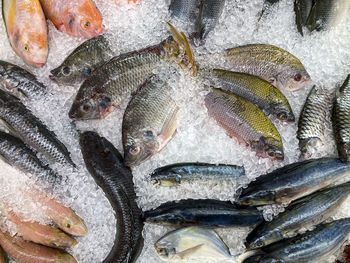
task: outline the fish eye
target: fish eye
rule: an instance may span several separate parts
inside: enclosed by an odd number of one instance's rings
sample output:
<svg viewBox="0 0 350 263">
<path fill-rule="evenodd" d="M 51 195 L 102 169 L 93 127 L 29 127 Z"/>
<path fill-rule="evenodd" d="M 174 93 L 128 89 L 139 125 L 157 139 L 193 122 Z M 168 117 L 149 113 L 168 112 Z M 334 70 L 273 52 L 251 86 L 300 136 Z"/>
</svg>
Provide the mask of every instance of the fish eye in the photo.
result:
<svg viewBox="0 0 350 263">
<path fill-rule="evenodd" d="M 111 101 L 112 100 L 108 97 L 103 97 L 100 103 L 99 104 L 100 107 L 104 109 L 107 109 Z"/>
<path fill-rule="evenodd" d="M 63 75 L 67 76 L 68 75 L 72 72 L 71 71 L 70 67 L 65 66 L 65 67 L 62 68 L 62 71 Z"/>
<path fill-rule="evenodd" d="M 89 21 L 85 21 L 84 24 L 85 29 L 88 29 L 90 26 L 90 22 Z"/>
<path fill-rule="evenodd" d="M 90 76 L 92 71 L 90 67 L 86 66 L 83 68 L 83 71 L 84 75 L 89 76 Z"/>
<path fill-rule="evenodd" d="M 140 150 L 140 147 L 135 145 L 131 146 L 129 149 L 129 153 L 133 155 L 135 155 L 139 154 Z"/>
<path fill-rule="evenodd" d="M 278 116 L 279 119 L 284 121 L 285 120 L 287 119 L 287 114 L 283 112 L 281 113 L 279 113 Z"/>
<path fill-rule="evenodd" d="M 89 104 L 84 104 L 82 107 L 83 111 L 87 112 L 90 111 L 91 107 Z"/>
<path fill-rule="evenodd" d="M 29 52 L 29 47 L 26 43 L 24 46 L 24 50 L 27 52 Z"/>
<path fill-rule="evenodd" d="M 276 155 L 274 151 L 273 150 L 269 150 L 268 153 L 269 156 L 272 157 L 276 157 Z"/>
<path fill-rule="evenodd" d="M 144 131 L 144 136 L 148 137 L 152 137 L 153 135 L 153 131 L 149 130 L 148 131 Z"/>
<path fill-rule="evenodd" d="M 302 79 L 302 75 L 298 73 L 298 75 L 297 73 L 294 77 L 294 80 L 298 82 Z"/>
</svg>

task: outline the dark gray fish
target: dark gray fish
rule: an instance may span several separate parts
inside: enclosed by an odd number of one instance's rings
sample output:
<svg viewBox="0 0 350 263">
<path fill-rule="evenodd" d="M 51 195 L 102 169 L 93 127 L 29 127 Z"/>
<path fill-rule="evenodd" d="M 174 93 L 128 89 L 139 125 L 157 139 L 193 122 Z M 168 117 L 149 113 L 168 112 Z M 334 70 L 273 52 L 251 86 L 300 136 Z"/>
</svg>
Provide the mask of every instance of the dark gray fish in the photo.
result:
<svg viewBox="0 0 350 263">
<path fill-rule="evenodd" d="M 259 206 L 264 205 L 286 203 L 305 196 L 330 185 L 341 178 L 350 174 L 350 165 L 345 164 L 338 159 L 332 158 L 320 158 L 322 159 L 308 160 L 291 164 L 276 170 L 268 174 L 261 176 L 255 181 L 251 182 L 242 192 L 238 199 L 238 203 L 245 205 Z"/>
<path fill-rule="evenodd" d="M 346 183 L 332 188 L 316 192 L 310 195 L 297 200 L 293 202 L 287 207 L 285 211 L 280 214 L 271 221 L 266 221 L 257 226 L 248 236 L 246 240 L 246 246 L 250 249 L 255 249 L 272 244 L 286 238 L 294 236 L 301 230 L 320 223 L 324 221 L 334 214 L 347 198 L 350 192 L 350 183 Z"/>
<path fill-rule="evenodd" d="M 24 69 L 8 62 L 0 60 L 0 88 L 4 90 L 8 91 L 18 97 L 27 97 L 32 99 L 39 98 L 43 96 L 47 93 L 47 89 L 45 85 L 38 81 L 36 77 L 32 74 Z"/>
<path fill-rule="evenodd" d="M 172 17 L 180 19 L 185 21 L 189 20 L 193 17 L 194 17 L 199 5 L 199 0 L 172 0 L 170 5 L 169 8 Z"/>
<path fill-rule="evenodd" d="M 51 162 L 57 162 L 61 164 L 67 164 L 74 165 L 70 157 L 70 154 L 64 144 L 60 142 L 54 132 L 50 131 L 39 119 L 32 114 L 30 110 L 15 97 L 4 91 L 0 90 L 0 119 L 2 120 L 12 133 L 19 137 L 24 143 L 38 152 L 40 152 L 46 156 Z"/>
<path fill-rule="evenodd" d="M 303 29 L 302 29 L 306 24 L 308 18 L 312 8 L 314 0 L 295 0 L 294 3 L 294 10 L 296 18 L 296 22 L 297 28 L 300 34 L 303 35 Z"/>
</svg>

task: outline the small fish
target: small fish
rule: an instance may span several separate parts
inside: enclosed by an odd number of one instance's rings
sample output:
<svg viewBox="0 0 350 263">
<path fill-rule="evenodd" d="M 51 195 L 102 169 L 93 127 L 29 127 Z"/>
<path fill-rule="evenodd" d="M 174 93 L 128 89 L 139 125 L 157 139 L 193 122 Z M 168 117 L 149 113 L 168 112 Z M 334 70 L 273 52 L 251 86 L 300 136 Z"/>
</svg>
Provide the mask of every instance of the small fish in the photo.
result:
<svg viewBox="0 0 350 263">
<path fill-rule="evenodd" d="M 303 159 L 307 159 L 312 157 L 319 149 L 323 144 L 324 133 L 327 120 L 326 119 L 330 110 L 331 101 L 329 92 L 324 89 L 318 88 L 317 89 L 315 85 L 310 92 L 305 103 L 299 119 L 297 135 L 299 142 L 299 147 L 301 151 Z"/>
<path fill-rule="evenodd" d="M 297 28 L 300 34 L 303 35 L 303 28 L 306 24 L 308 18 L 312 9 L 314 0 L 294 0 L 294 9 L 296 20 L 296 22 Z"/>
<path fill-rule="evenodd" d="M 173 98 L 173 91 L 171 87 L 157 76 L 153 76 L 145 82 L 129 103 L 124 114 L 122 126 L 122 136 L 124 151 L 125 165 L 132 166 L 138 165 L 158 152 L 169 142 L 177 128 L 177 114 L 179 110 Z"/>
<path fill-rule="evenodd" d="M 342 86 L 339 87 L 336 93 L 336 98 L 333 112 L 333 116 L 332 120 L 334 133 L 336 139 L 338 152 L 339 153 L 339 157 L 343 162 L 350 163 L 350 122 L 349 118 L 350 114 L 350 73 L 345 80 Z"/>
<path fill-rule="evenodd" d="M 36 77 L 32 74 L 24 69 L 17 66 L 8 62 L 0 60 L 0 88 L 9 92 L 14 95 L 18 97 L 23 97 L 33 99 L 39 98 L 47 94 L 47 89 L 45 85 L 38 81 Z"/>
<path fill-rule="evenodd" d="M 282 240 L 282 239 L 291 237 L 296 235 L 301 229 L 305 229 L 311 226 L 316 225 L 326 220 L 335 213 L 348 197 L 350 192 L 350 183 L 316 192 L 300 199 L 296 200 L 289 205 L 284 212 L 281 213 L 271 221 L 266 221 L 257 226 L 248 236 L 246 240 L 246 246 L 250 249 L 256 249 Z"/>
<path fill-rule="evenodd" d="M 254 152 L 255 150 L 257 156 L 265 158 L 268 157 L 274 160 L 283 160 L 284 158 L 283 147 L 282 140 L 279 133 L 273 124 L 264 114 L 260 109 L 250 102 L 231 93 L 218 89 L 214 89 L 205 97 L 205 104 L 208 110 L 208 114 L 216 120 L 220 126 L 222 126 L 230 137 L 234 136 L 244 145 L 248 145 Z"/>
<path fill-rule="evenodd" d="M 86 79 L 91 75 L 94 70 L 101 66 L 107 61 L 111 59 L 114 55 L 111 49 L 108 41 L 103 34 L 94 38 L 88 40 L 83 43 L 74 50 L 63 62 L 60 66 L 52 70 L 51 71 L 50 79 L 51 79 L 61 84 L 70 85 L 74 85 L 80 83 Z"/>
<path fill-rule="evenodd" d="M 231 260 L 235 262 L 233 257 L 231 255 L 228 247 L 214 230 L 193 226 L 179 229 L 168 233 L 157 241 L 154 246 L 157 253 L 160 258 L 165 261 L 174 260 L 212 260 L 229 262 Z"/>
<path fill-rule="evenodd" d="M 275 116 L 282 121 L 294 122 L 295 118 L 292 110 L 286 97 L 276 88 L 268 82 L 256 76 L 238 72 L 233 72 L 219 69 L 215 69 L 211 71 L 205 71 L 204 77 L 210 80 L 211 84 L 214 86 L 234 94 L 249 101 L 267 113 Z"/>
<path fill-rule="evenodd" d="M 39 0 L 2 0 L 2 6 L 3 16 L 10 44 L 17 55 L 23 59 L 28 64 L 34 67 L 42 67 L 46 62 L 48 54 L 47 26 L 44 14 L 40 4 Z"/>
<path fill-rule="evenodd" d="M 180 163 L 178 164 L 174 164 L 158 168 L 151 174 L 151 179 L 157 183 L 162 186 L 176 186 L 180 184 L 184 181 L 189 181 L 197 179 L 229 180 L 237 179 L 245 175 L 244 167 L 240 166 L 233 165 L 219 164 L 219 165 L 204 163 Z"/>
<path fill-rule="evenodd" d="M 248 208 L 240 208 L 230 202 L 208 199 L 183 199 L 185 200 L 174 201 L 165 203 L 154 209 L 144 212 L 144 217 L 147 222 L 168 225 L 180 225 L 185 226 L 194 225 L 210 227 L 237 227 L 250 226 L 255 225 L 263 221 L 263 217 L 262 212 L 254 208 L 246 207 Z"/>
<path fill-rule="evenodd" d="M 190 20 L 195 16 L 196 10 L 199 5 L 198 0 L 172 0 L 170 5 L 169 8 L 172 17 L 183 20 L 185 21 Z"/>
<path fill-rule="evenodd" d="M 261 176 L 255 181 L 251 182 L 242 192 L 237 202 L 242 205 L 258 206 L 265 205 L 287 203 L 310 194 L 318 190 L 328 186 L 340 179 L 350 174 L 350 166 L 342 162 L 338 159 L 332 158 L 319 158 L 321 159 L 310 160 L 294 163 L 278 169 L 268 174 Z"/>
<path fill-rule="evenodd" d="M 50 20 L 55 26 L 58 30 L 63 32 L 71 36 L 89 39 L 97 36 L 103 33 L 102 18 L 100 13 L 92 0 L 77 0 L 73 1 L 69 0 L 40 0 L 41 5 L 44 11 L 46 18 Z"/>
</svg>

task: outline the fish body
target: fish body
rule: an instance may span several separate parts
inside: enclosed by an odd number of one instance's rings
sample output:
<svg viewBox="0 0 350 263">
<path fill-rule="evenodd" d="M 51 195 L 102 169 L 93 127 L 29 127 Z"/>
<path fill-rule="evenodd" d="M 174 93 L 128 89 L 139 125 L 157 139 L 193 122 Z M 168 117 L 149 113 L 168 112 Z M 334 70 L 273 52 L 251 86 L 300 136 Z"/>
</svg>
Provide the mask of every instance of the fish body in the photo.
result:
<svg viewBox="0 0 350 263">
<path fill-rule="evenodd" d="M 230 202 L 208 199 L 200 199 L 196 200 L 192 199 L 183 199 L 185 200 L 174 201 L 165 203 L 154 209 L 144 212 L 144 217 L 147 222 L 168 225 L 180 225 L 185 226 L 194 225 L 210 227 L 223 227 L 246 226 L 251 226 L 263 221 L 264 220 L 261 212 L 254 208 L 240 208 Z"/>
<path fill-rule="evenodd" d="M 242 192 L 237 202 L 244 205 L 250 205 L 255 206 L 286 203 L 305 196 L 330 185 L 350 173 L 350 166 L 342 162 L 338 159 L 330 158 L 319 158 L 321 159 L 310 160 L 294 163 L 278 169 L 268 174 L 261 176 L 255 181 L 251 182 Z"/>
<path fill-rule="evenodd" d="M 160 258 L 165 261 L 174 260 L 214 260 L 220 261 L 231 260 L 233 259 L 227 246 L 220 237 L 214 230 L 193 226 L 179 229 L 168 233 L 157 241 L 154 246 L 157 253 Z"/>
<path fill-rule="evenodd" d="M 323 144 L 322 139 L 324 138 L 325 126 L 327 121 L 327 117 L 330 110 L 331 101 L 329 92 L 324 89 L 317 88 L 314 86 L 310 92 L 305 103 L 299 119 L 298 126 L 297 137 L 299 141 L 299 147 L 301 151 L 302 157 L 306 159 L 312 157 L 318 150 Z"/>
<path fill-rule="evenodd" d="M 176 104 L 173 98 L 174 94 L 172 88 L 164 81 L 157 76 L 153 76 L 145 82 L 129 103 L 124 114 L 122 126 L 122 135 L 124 151 L 124 156 L 126 165 L 131 166 L 138 165 L 158 152 L 165 146 L 172 137 L 176 130 L 177 126 L 177 114 L 179 109 Z"/>
<path fill-rule="evenodd" d="M 228 180 L 237 179 L 245 175 L 244 167 L 233 165 L 219 164 L 219 165 L 204 163 L 178 163 L 158 168 L 151 174 L 151 178 L 160 185 L 165 186 L 175 186 L 180 184 L 184 181 L 189 181 L 197 179 L 201 179 Z"/>
<path fill-rule="evenodd" d="M 308 17 L 309 17 L 311 10 L 312 9 L 314 0 L 294 0 L 294 10 L 296 17 L 296 22 L 297 28 L 300 34 L 303 35 L 303 30 L 302 28 L 306 25 Z"/>
<path fill-rule="evenodd" d="M 48 54 L 47 26 L 44 14 L 40 4 L 39 0 L 2 0 L 2 12 L 10 44 L 17 55 L 23 59 L 26 63 L 34 67 L 42 67 L 46 62 Z"/>
<path fill-rule="evenodd" d="M 80 83 L 90 76 L 94 70 L 103 65 L 107 61 L 113 57 L 113 53 L 111 49 L 108 41 L 103 34 L 94 38 L 88 40 L 83 43 L 74 50 L 63 62 L 60 66 L 52 70 L 51 71 L 50 79 L 57 81 L 59 84 L 72 85 Z"/>
<path fill-rule="evenodd" d="M 22 96 L 24 97 L 33 99 L 42 97 L 47 93 L 47 89 L 44 84 L 38 81 L 36 77 L 32 74 L 24 69 L 8 62 L 0 60 L 0 88 L 9 92 L 14 95 L 18 97 Z"/>
<path fill-rule="evenodd" d="M 55 26 L 58 30 L 63 32 L 71 36 L 89 39 L 97 36 L 103 33 L 102 18 L 100 13 L 92 0 L 77 0 L 73 1 L 69 0 L 40 0 L 41 5 L 44 11 L 46 18 L 50 20 Z"/>
<path fill-rule="evenodd" d="M 238 72 L 233 72 L 219 69 L 215 69 L 210 72 L 205 74 L 205 78 L 209 79 L 214 86 L 234 94 L 251 102 L 267 113 L 275 116 L 279 119 L 283 121 L 293 122 L 295 118 L 292 110 L 287 99 L 278 89 L 268 82 L 256 76 Z"/>
<path fill-rule="evenodd" d="M 86 132 L 80 135 L 80 143 L 84 160 L 90 173 L 93 177 L 95 181 L 102 189 L 113 207 L 117 221 L 117 229 L 115 242 L 108 256 L 103 262 L 135 262 L 141 251 L 143 246 L 142 230 L 143 224 L 141 217 L 141 211 L 138 207 L 136 201 L 136 195 L 134 190 L 133 177 L 130 169 L 124 166 L 122 157 L 112 144 L 104 138 L 93 132 Z"/>
<path fill-rule="evenodd" d="M 67 148 L 57 138 L 55 134 L 51 131 L 37 118 L 15 97 L 0 89 L 0 117 L 14 134 L 22 139 L 23 142 L 35 150 L 44 154 L 50 161 L 65 164 L 69 164 L 74 166 Z"/>
<path fill-rule="evenodd" d="M 198 0 L 172 0 L 170 5 L 169 8 L 172 17 L 186 21 L 191 19 L 195 14 L 197 12 L 195 12 L 198 6 L 199 5 Z"/>
<path fill-rule="evenodd" d="M 333 116 L 332 120 L 334 133 L 336 139 L 338 152 L 339 153 L 339 157 L 343 162 L 350 163 L 350 73 L 346 79 L 342 86 L 340 86 L 336 93 L 336 98 L 333 112 Z"/>
<path fill-rule="evenodd" d="M 279 133 L 273 124 L 264 114 L 260 109 L 250 102 L 231 93 L 218 89 L 214 89 L 205 97 L 205 104 L 208 110 L 208 114 L 216 120 L 220 126 L 222 126 L 231 137 L 236 136 L 241 143 L 249 146 L 252 150 L 256 152 L 257 156 L 265 158 L 268 157 L 279 160 L 283 160 L 284 156 L 282 140 Z"/>
<path fill-rule="evenodd" d="M 248 236 L 246 244 L 249 249 L 255 249 L 272 244 L 286 238 L 294 236 L 302 229 L 318 224 L 324 221 L 334 214 L 347 198 L 350 192 L 350 183 L 337 186 L 332 188 L 319 191 L 294 201 L 287 207 L 285 211 L 281 213 L 271 221 L 266 221 L 257 226 Z"/>
</svg>

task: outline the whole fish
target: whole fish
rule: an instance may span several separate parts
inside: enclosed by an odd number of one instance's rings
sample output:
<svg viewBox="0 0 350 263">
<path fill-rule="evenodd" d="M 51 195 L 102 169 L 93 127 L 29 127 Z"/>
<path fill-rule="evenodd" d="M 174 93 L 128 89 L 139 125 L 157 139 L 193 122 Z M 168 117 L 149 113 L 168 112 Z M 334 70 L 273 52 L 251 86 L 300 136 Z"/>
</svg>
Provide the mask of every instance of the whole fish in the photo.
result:
<svg viewBox="0 0 350 263">
<path fill-rule="evenodd" d="M 124 114 L 122 126 L 122 136 L 124 151 L 125 165 L 132 166 L 138 165 L 158 152 L 169 142 L 177 128 L 177 114 L 179 109 L 176 104 L 173 98 L 174 93 L 171 87 L 157 76 L 153 76 L 145 82 L 129 103 Z"/>
<path fill-rule="evenodd" d="M 4 91 L 0 90 L 0 119 L 3 120 L 10 130 L 24 142 L 35 150 L 42 153 L 51 161 L 74 166 L 74 164 L 71 159 L 68 151 L 64 144 L 59 141 L 54 133 L 47 128 L 41 121 L 32 114 L 30 110 L 15 97 Z"/>
<path fill-rule="evenodd" d="M 84 160 L 88 170 L 93 177 L 95 181 L 102 189 L 114 209 L 117 222 L 117 229 L 114 244 L 109 254 L 103 262 L 135 262 L 141 252 L 143 245 L 143 236 L 142 238 L 143 223 L 141 217 L 141 211 L 138 207 L 136 201 L 136 195 L 134 190 L 133 177 L 130 169 L 124 166 L 122 157 L 115 147 L 108 141 L 104 138 L 93 132 L 84 132 L 80 137 L 80 144 Z"/>
<path fill-rule="evenodd" d="M 39 0 L 2 0 L 2 12 L 10 44 L 17 55 L 23 59 L 26 63 L 34 67 L 41 67 L 46 63 L 48 52 L 47 27 L 44 14 L 40 4 Z"/>
<path fill-rule="evenodd" d="M 227 262 L 230 260 L 234 261 L 227 246 L 220 237 L 214 230 L 193 226 L 179 229 L 168 233 L 157 241 L 154 246 L 157 253 L 160 258 L 165 261 L 174 260 L 203 260 L 205 261 L 210 260 L 223 261 Z"/>
<path fill-rule="evenodd" d="M 183 199 L 185 200 L 174 201 L 165 203 L 154 209 L 144 212 L 144 217 L 147 222 L 168 225 L 180 225 L 184 226 L 193 225 L 212 227 L 219 227 L 250 226 L 258 224 L 264 220 L 261 212 L 254 208 L 240 208 L 230 202 L 210 199 Z"/>
<path fill-rule="evenodd" d="M 333 112 L 333 116 L 332 120 L 334 133 L 336 139 L 338 152 L 339 153 L 339 157 L 343 162 L 350 163 L 350 73 L 346 79 L 342 86 L 339 87 L 336 93 L 336 99 Z"/>
<path fill-rule="evenodd" d="M 312 8 L 314 0 L 294 0 L 294 9 L 296 20 L 296 22 L 297 28 L 300 34 L 303 35 L 303 28 L 306 24 Z"/>
<path fill-rule="evenodd" d="M 239 142 L 250 147 L 254 152 L 255 150 L 257 156 L 265 158 L 268 157 L 277 160 L 283 160 L 284 156 L 282 140 L 279 133 L 273 124 L 264 114 L 260 109 L 250 102 L 231 93 L 218 89 L 214 89 L 205 97 L 205 104 L 208 110 L 208 114 L 216 120 L 220 126 L 224 128 L 229 136 L 234 136 L 238 138 Z"/>
<path fill-rule="evenodd" d="M 293 263 L 297 263 L 320 262 L 320 260 L 335 253 L 344 243 L 347 239 L 350 232 L 350 218 L 345 218 L 329 223 L 319 225 L 316 229 L 290 239 L 287 239 L 271 245 L 262 249 L 267 254 L 256 257 L 255 255 L 256 260 L 247 259 L 244 263 L 272 263 L 276 262 Z"/>
<path fill-rule="evenodd" d="M 249 101 L 267 113 L 275 116 L 282 121 L 294 122 L 295 118 L 292 110 L 286 97 L 276 88 L 268 82 L 256 76 L 238 72 L 233 72 L 219 69 L 215 69 L 204 74 L 205 78 L 209 79 L 214 86 L 234 94 Z"/>
<path fill-rule="evenodd" d="M 182 183 L 182 181 L 189 181 L 197 179 L 201 179 L 228 180 L 237 179 L 245 175 L 245 169 L 241 166 L 221 164 L 218 165 L 205 163 L 179 163 L 157 168 L 151 175 L 151 179 L 157 183 L 162 186 L 176 186 Z"/>
<path fill-rule="evenodd" d="M 172 0 L 169 9 L 171 13 L 171 16 L 186 21 L 191 19 L 195 16 L 196 10 L 199 4 L 199 0 Z"/>
<path fill-rule="evenodd" d="M 321 159 L 310 160 L 294 163 L 278 169 L 268 174 L 258 177 L 257 180 L 250 183 L 247 188 L 243 189 L 241 194 L 238 199 L 238 203 L 245 205 L 257 206 L 290 202 L 294 200 L 305 196 L 325 187 L 350 174 L 350 166 L 342 162 L 338 159 L 330 158 L 319 158 Z"/>
<path fill-rule="evenodd" d="M 83 82 L 69 112 L 69 118 L 76 120 L 99 119 L 105 118 L 112 110 L 112 107 L 116 107 L 120 106 L 121 102 L 127 99 L 144 83 L 146 79 L 152 76 L 154 70 L 164 67 L 164 61 L 169 60 L 171 56 L 175 56 L 178 60 L 182 57 L 182 61 L 176 61 L 182 66 L 188 68 L 190 63 L 194 74 L 196 74 L 196 67 L 194 63 L 192 52 L 186 37 L 183 33 L 179 33 L 174 27 L 169 24 L 173 34 L 173 38 L 167 40 L 158 45 L 146 48 L 141 50 L 128 53 L 115 57 L 93 72 L 90 77 Z M 180 47 L 185 48 L 185 55 L 180 51 Z"/>
<path fill-rule="evenodd" d="M 38 81 L 36 77 L 32 74 L 24 69 L 8 62 L 0 60 L 0 88 L 8 91 L 18 97 L 22 97 L 21 96 L 34 99 L 39 98 L 43 96 L 47 93 L 47 89 L 45 85 Z"/>
<path fill-rule="evenodd" d="M 302 111 L 299 119 L 298 126 L 297 137 L 299 141 L 299 147 L 301 151 L 303 159 L 311 158 L 318 150 L 323 144 L 324 133 L 328 114 L 330 110 L 331 101 L 329 92 L 324 89 L 318 88 L 317 89 L 315 85 L 310 92 L 307 98 Z"/>
<path fill-rule="evenodd" d="M 63 32 L 71 36 L 89 39 L 97 36 L 103 33 L 102 18 L 100 13 L 92 0 L 77 0 L 73 1 L 69 0 L 40 0 L 41 5 L 44 11 L 46 18 L 50 20 L 58 30 Z"/>
<path fill-rule="evenodd" d="M 348 197 L 350 192 L 350 183 L 346 183 L 346 184 L 316 192 L 310 195 L 294 201 L 287 207 L 285 211 L 280 214 L 271 221 L 266 221 L 257 226 L 248 236 L 246 240 L 246 246 L 250 249 L 256 249 L 279 241 L 285 238 L 294 236 L 301 230 L 320 223 L 326 220 L 331 216 L 332 216 Z"/>
<path fill-rule="evenodd" d="M 94 70 L 101 66 L 107 61 L 113 57 L 113 53 L 111 49 L 108 41 L 103 34 L 94 38 L 88 40 L 83 43 L 74 50 L 63 62 L 60 66 L 52 70 L 51 71 L 50 79 L 54 80 L 61 84 L 72 85 L 80 83 L 91 75 Z"/>
</svg>

